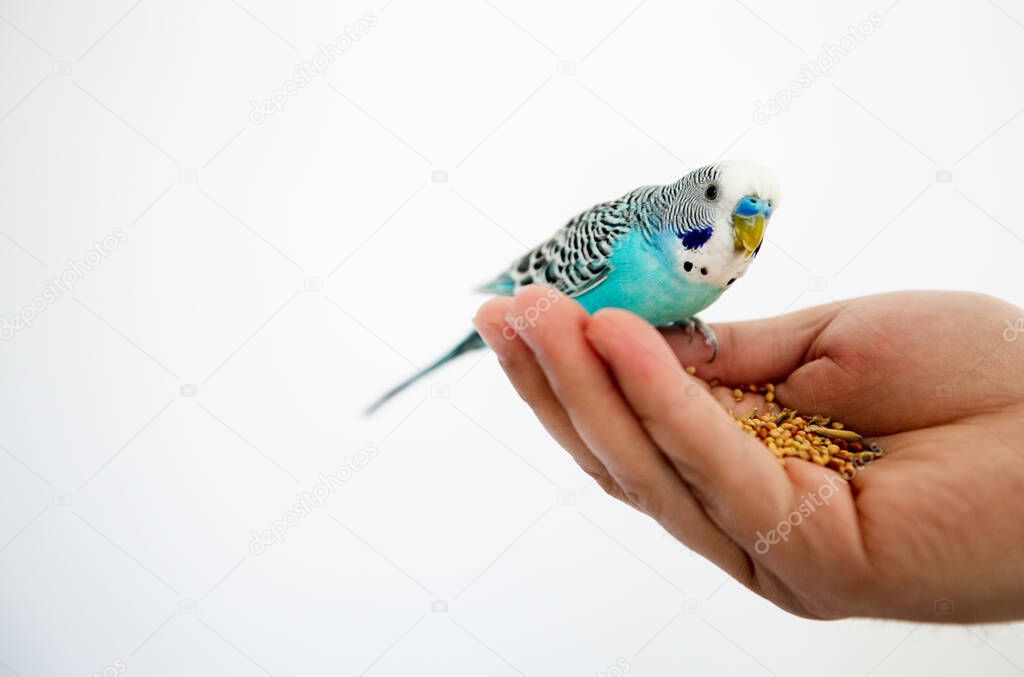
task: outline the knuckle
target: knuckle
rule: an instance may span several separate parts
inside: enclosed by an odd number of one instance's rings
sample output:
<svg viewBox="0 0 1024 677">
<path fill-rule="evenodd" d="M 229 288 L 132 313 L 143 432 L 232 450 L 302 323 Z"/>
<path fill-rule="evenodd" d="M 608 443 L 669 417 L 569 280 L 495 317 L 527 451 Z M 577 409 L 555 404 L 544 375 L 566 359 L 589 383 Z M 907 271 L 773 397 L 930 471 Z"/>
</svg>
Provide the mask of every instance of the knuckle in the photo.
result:
<svg viewBox="0 0 1024 677">
<path fill-rule="evenodd" d="M 616 498 L 622 498 L 622 492 L 618 486 L 609 476 L 600 474 L 591 474 L 591 476 L 606 494 Z"/>
<path fill-rule="evenodd" d="M 632 503 L 618 483 L 605 471 L 597 471 L 589 469 L 586 465 L 577 461 L 580 466 L 595 482 L 604 492 L 607 495 L 630 505 L 632 505 Z"/>
<path fill-rule="evenodd" d="M 604 467 L 597 464 L 589 459 L 575 458 L 577 464 L 586 474 L 599 483 L 603 481 L 612 482 L 611 478 Z"/>
<path fill-rule="evenodd" d="M 640 478 L 632 477 L 627 479 L 619 478 L 619 483 L 625 496 L 630 504 L 657 520 L 661 512 L 661 502 L 658 497 L 658 493 L 650 483 Z"/>
</svg>

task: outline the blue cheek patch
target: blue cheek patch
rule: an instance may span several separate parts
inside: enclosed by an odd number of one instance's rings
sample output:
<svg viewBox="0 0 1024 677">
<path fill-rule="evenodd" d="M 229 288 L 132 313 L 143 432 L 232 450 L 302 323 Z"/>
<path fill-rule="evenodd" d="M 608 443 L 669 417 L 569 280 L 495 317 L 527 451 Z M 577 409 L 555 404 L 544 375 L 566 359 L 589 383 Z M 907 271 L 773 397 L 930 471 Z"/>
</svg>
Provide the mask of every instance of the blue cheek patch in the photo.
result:
<svg viewBox="0 0 1024 677">
<path fill-rule="evenodd" d="M 705 226 L 697 229 L 689 230 L 685 231 L 679 238 L 684 248 L 691 251 L 698 250 L 706 244 L 713 234 L 713 228 L 709 226 Z"/>
</svg>

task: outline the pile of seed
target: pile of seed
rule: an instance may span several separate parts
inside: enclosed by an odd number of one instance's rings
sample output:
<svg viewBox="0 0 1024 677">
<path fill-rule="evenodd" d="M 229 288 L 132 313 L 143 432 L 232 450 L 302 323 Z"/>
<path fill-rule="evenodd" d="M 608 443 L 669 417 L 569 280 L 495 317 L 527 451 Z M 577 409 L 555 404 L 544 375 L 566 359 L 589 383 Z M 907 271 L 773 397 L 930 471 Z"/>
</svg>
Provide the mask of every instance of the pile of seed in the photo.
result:
<svg viewBox="0 0 1024 677">
<path fill-rule="evenodd" d="M 844 423 L 817 415 L 806 417 L 791 409 L 786 408 L 760 414 L 756 408 L 737 418 L 738 425 L 749 434 L 762 442 L 772 453 L 780 464 L 784 466 L 787 459 L 794 458 L 815 463 L 836 470 L 847 480 L 852 479 L 858 468 L 865 466 L 884 456 L 884 452 L 878 445 L 865 443 L 861 435 L 845 428 Z M 760 385 L 752 384 L 745 388 L 734 388 L 731 395 L 736 403 L 741 403 L 747 392 L 762 395 L 767 403 L 775 409 L 775 384 L 769 383 Z M 708 383 L 713 388 L 722 385 L 715 379 Z M 695 374 L 695 368 L 687 366 L 686 371 L 691 375 Z"/>
<path fill-rule="evenodd" d="M 818 416 L 804 417 L 791 409 L 761 414 L 755 409 L 737 420 L 738 425 L 750 435 L 759 439 L 773 454 L 781 466 L 790 458 L 796 458 L 830 468 L 838 472 L 847 480 L 852 479 L 858 468 L 865 466 L 884 456 L 883 450 L 875 444 L 865 444 L 861 435 L 846 428 L 841 422 Z"/>
</svg>

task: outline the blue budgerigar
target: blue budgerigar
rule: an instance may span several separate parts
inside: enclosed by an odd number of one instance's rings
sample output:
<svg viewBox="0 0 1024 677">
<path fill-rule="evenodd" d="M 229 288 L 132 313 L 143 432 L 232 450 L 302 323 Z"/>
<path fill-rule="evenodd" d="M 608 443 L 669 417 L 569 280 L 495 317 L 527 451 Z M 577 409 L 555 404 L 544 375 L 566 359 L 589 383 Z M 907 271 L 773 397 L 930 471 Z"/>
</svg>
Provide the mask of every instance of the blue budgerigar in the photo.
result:
<svg viewBox="0 0 1024 677">
<path fill-rule="evenodd" d="M 496 278 L 479 289 L 489 294 L 512 295 L 529 284 L 553 288 L 577 300 L 590 314 L 607 306 L 627 309 L 657 326 L 683 325 L 692 334 L 699 329 L 711 350 L 710 362 L 717 353 L 717 341 L 711 329 L 696 317 L 744 274 L 760 250 L 767 224 L 780 199 L 776 178 L 765 167 L 749 161 L 729 160 L 698 168 L 674 183 L 638 188 L 615 200 L 599 204 L 578 215 L 545 242 L 525 254 Z M 474 331 L 449 352 L 382 396 L 368 409 L 369 414 L 410 385 L 457 356 L 486 346 Z"/>
</svg>

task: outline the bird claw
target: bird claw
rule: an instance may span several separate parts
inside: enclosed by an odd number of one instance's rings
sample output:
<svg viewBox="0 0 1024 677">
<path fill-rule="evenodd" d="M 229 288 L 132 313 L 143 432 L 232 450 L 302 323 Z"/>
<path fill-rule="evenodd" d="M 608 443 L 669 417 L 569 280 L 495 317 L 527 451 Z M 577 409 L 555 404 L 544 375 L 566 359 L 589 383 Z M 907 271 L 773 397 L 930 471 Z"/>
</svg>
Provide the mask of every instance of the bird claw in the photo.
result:
<svg viewBox="0 0 1024 677">
<path fill-rule="evenodd" d="M 685 321 L 680 322 L 677 324 L 682 325 L 689 338 L 689 343 L 692 343 L 696 332 L 698 331 L 704 336 L 705 344 L 713 350 L 711 356 L 708 360 L 708 363 L 712 363 L 716 359 L 718 350 L 718 341 L 714 332 L 711 327 L 695 316 Z"/>
</svg>

